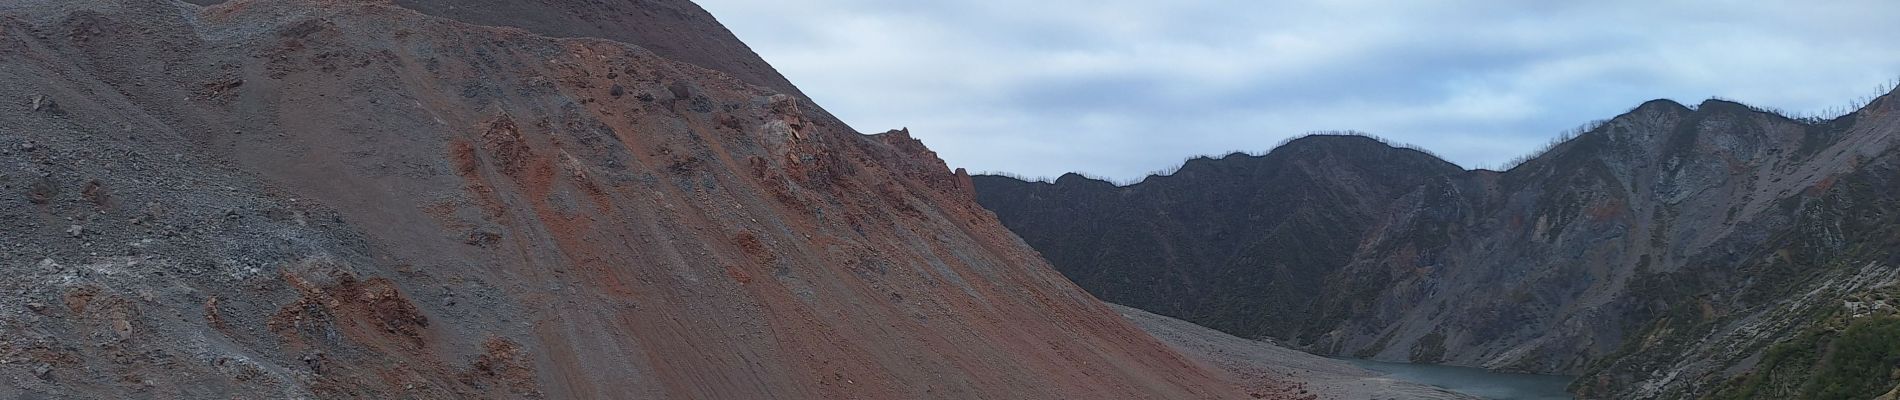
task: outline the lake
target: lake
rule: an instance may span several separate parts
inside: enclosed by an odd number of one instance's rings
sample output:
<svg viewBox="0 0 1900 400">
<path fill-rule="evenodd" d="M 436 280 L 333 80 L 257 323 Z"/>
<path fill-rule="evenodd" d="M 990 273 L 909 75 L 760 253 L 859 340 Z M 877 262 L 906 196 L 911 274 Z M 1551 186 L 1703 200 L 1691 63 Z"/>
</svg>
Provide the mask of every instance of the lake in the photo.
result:
<svg viewBox="0 0 1900 400">
<path fill-rule="evenodd" d="M 1353 359 L 1342 359 L 1359 367 L 1385 374 L 1394 379 L 1435 386 L 1470 395 L 1496 400 L 1571 400 L 1575 398 L 1564 390 L 1574 378 L 1569 376 L 1541 375 L 1496 372 L 1475 368 L 1420 364 L 1395 363 Z"/>
</svg>

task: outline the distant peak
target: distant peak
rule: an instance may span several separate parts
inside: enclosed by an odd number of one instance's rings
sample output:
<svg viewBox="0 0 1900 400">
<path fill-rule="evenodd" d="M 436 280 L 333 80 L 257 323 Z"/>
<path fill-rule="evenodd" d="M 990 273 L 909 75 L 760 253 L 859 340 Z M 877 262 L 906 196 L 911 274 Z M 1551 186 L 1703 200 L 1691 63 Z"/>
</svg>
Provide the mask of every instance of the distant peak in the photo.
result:
<svg viewBox="0 0 1900 400">
<path fill-rule="evenodd" d="M 1270 150 L 1269 154 L 1278 153 L 1282 156 L 1289 156 L 1312 155 L 1344 151 L 1349 152 L 1381 152 L 1395 150 L 1400 148 L 1382 139 L 1366 135 L 1350 134 L 1323 133 L 1321 134 L 1311 134 L 1290 139 Z"/>
<path fill-rule="evenodd" d="M 1323 154 L 1356 154 L 1360 157 L 1423 157 L 1447 165 L 1452 165 L 1434 153 L 1419 147 L 1401 143 L 1394 143 L 1378 137 L 1359 133 L 1321 133 L 1307 135 L 1289 140 L 1272 150 L 1269 155 L 1280 152 L 1280 156 L 1302 157 Z"/>
<path fill-rule="evenodd" d="M 1696 108 L 1698 111 L 1751 111 L 1755 109 L 1748 105 L 1739 102 L 1717 98 L 1709 98 L 1700 103 Z"/>
<path fill-rule="evenodd" d="M 1286 142 L 1282 147 L 1321 145 L 1353 145 L 1358 146 L 1373 145 L 1387 147 L 1392 147 L 1385 141 L 1371 136 L 1354 134 L 1324 133 L 1317 133 L 1294 138 Z"/>
<path fill-rule="evenodd" d="M 1665 116 L 1678 115 L 1694 112 L 1703 106 L 1693 108 L 1671 99 L 1655 99 L 1644 102 L 1632 109 L 1603 122 L 1636 119 L 1646 119 Z M 1703 104 L 1707 104 L 1706 100 Z"/>
<path fill-rule="evenodd" d="M 1105 180 L 1096 178 L 1073 172 L 1069 172 L 1063 174 L 1056 179 L 1054 183 L 1070 183 L 1093 182 L 1099 182 L 1105 184 L 1113 184 Z"/>
<path fill-rule="evenodd" d="M 1655 99 L 1644 102 L 1633 110 L 1639 113 L 1646 112 L 1678 112 L 1689 111 L 1688 107 L 1680 103 L 1670 99 Z"/>
<path fill-rule="evenodd" d="M 1900 98 L 1900 85 L 1895 85 L 1894 89 L 1892 89 L 1887 93 L 1876 97 L 1867 103 L 1861 110 L 1867 110 L 1882 111 L 1887 110 L 1893 107 L 1897 98 Z"/>
</svg>

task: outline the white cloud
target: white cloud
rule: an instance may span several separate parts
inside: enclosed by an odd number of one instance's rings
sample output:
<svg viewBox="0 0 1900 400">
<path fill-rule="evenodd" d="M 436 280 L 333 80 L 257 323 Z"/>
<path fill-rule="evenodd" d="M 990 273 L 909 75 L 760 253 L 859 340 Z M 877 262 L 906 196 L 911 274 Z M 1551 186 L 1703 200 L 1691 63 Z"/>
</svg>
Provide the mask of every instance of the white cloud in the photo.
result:
<svg viewBox="0 0 1900 400">
<path fill-rule="evenodd" d="M 1692 103 L 1714 95 L 1797 112 L 1820 111 L 1864 96 L 1900 74 L 1900 32 L 1888 26 L 1900 13 L 1900 2 L 1686 1 L 1515 2 L 1501 1 L 1291 1 L 977 0 L 950 2 L 700 0 L 712 13 L 820 104 L 863 131 L 908 127 L 954 166 L 1038 176 L 1082 171 L 1126 180 L 1173 165 L 1188 156 L 1238 150 L 1263 151 L 1286 137 L 1317 130 L 1356 129 L 1420 145 L 1467 166 L 1497 164 L 1534 149 L 1561 130 L 1614 115 L 1655 97 Z"/>
</svg>

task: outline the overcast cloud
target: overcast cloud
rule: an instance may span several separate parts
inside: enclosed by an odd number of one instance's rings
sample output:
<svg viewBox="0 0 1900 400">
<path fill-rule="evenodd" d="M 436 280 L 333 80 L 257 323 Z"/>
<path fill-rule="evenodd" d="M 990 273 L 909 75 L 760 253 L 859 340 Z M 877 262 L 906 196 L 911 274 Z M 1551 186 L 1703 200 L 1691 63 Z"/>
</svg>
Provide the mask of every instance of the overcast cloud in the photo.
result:
<svg viewBox="0 0 1900 400">
<path fill-rule="evenodd" d="M 1270 1 L 1000 0 L 922 1 L 854 0 L 698 0 L 715 16 L 821 105 L 863 132 L 906 127 L 955 167 L 1051 177 L 1073 170 L 1127 181 L 1177 164 L 1188 155 L 1267 150 L 1285 138 L 1319 130 L 1357 130 L 1421 146 L 1466 167 L 1494 165 L 1528 152 L 1568 128 L 1621 113 L 1648 99 L 1669 98 L 1691 105 L 1712 96 L 1799 113 L 1822 112 L 1874 94 L 1900 74 L 1900 1 L 1583 1 Z"/>
</svg>

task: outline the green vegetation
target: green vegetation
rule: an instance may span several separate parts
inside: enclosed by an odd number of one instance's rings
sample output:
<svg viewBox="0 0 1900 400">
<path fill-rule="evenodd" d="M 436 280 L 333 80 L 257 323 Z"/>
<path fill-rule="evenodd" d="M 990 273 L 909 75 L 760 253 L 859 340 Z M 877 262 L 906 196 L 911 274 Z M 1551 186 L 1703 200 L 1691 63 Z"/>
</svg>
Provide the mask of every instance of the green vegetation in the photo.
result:
<svg viewBox="0 0 1900 400">
<path fill-rule="evenodd" d="M 1822 399 L 1848 398 L 1861 399 L 1874 397 L 1884 393 L 1894 386 L 1892 379 L 1896 365 L 1900 363 L 1900 317 L 1859 318 L 1835 341 L 1826 358 L 1824 367 L 1806 389 L 1809 398 Z"/>
<path fill-rule="evenodd" d="M 1710 397 L 1716 399 L 1870 399 L 1882 395 L 1895 387 L 1900 365 L 1900 316 L 1889 314 L 1852 317 L 1844 309 L 1835 308 L 1834 316 L 1824 323 L 1814 325 L 1794 338 L 1769 347 L 1755 370 L 1731 380 L 1726 387 Z"/>
<path fill-rule="evenodd" d="M 1441 332 L 1433 332 L 1422 337 L 1413 348 L 1410 357 L 1410 361 L 1416 363 L 1437 363 L 1442 362 L 1446 351 L 1444 343 L 1446 338 Z"/>
</svg>

